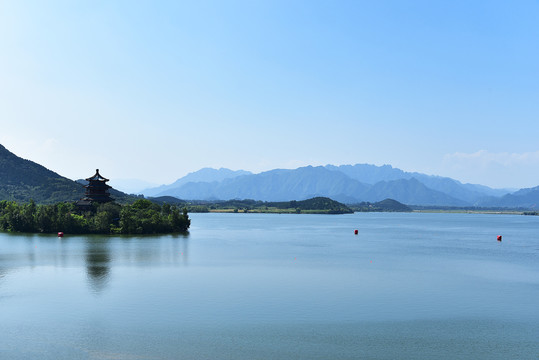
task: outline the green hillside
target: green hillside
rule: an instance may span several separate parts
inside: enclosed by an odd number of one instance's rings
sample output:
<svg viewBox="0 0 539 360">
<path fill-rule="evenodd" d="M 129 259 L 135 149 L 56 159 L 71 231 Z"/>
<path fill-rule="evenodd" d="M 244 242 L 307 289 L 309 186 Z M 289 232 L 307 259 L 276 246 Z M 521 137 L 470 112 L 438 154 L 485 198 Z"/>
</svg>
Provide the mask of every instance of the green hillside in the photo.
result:
<svg viewBox="0 0 539 360">
<path fill-rule="evenodd" d="M 310 199 L 299 201 L 273 202 L 257 201 L 248 199 L 244 200 L 212 201 L 204 201 L 182 202 L 183 205 L 187 207 L 190 212 L 243 212 L 266 213 L 300 213 L 323 214 L 344 214 L 353 212 L 350 208 L 343 204 L 326 197 L 316 197 Z M 174 202 L 169 203 L 174 205 Z M 154 201 L 153 197 L 151 200 Z"/>
<path fill-rule="evenodd" d="M 391 199 L 386 199 L 379 202 L 372 203 L 368 202 L 364 202 L 350 206 L 354 211 L 359 212 L 411 212 L 412 208 L 395 200 Z"/>
<path fill-rule="evenodd" d="M 350 213 L 354 212 L 350 208 L 345 205 L 341 203 L 326 197 L 317 197 L 301 201 L 277 202 L 272 202 L 268 203 L 268 206 L 279 208 L 285 208 L 283 209 L 291 208 L 295 209 L 299 212 L 321 211 L 332 214 L 337 214 Z"/>
<path fill-rule="evenodd" d="M 31 198 L 37 203 L 50 204 L 65 201 L 75 201 L 82 197 L 84 193 L 84 189 L 81 185 L 54 172 L 34 162 L 20 158 L 7 150 L 4 146 L 0 145 L 0 200 L 11 200 L 19 202 L 28 202 Z"/>
<path fill-rule="evenodd" d="M 0 145 L 0 200 L 6 200 L 24 203 L 34 200 L 38 204 L 53 204 L 66 201 L 75 201 L 83 197 L 85 190 L 82 184 L 61 176 L 58 174 L 32 161 L 23 159 L 8 151 L 4 146 Z M 137 197 L 127 195 L 111 188 L 110 192 L 112 197 L 117 201 L 123 203 L 136 201 Z"/>
</svg>

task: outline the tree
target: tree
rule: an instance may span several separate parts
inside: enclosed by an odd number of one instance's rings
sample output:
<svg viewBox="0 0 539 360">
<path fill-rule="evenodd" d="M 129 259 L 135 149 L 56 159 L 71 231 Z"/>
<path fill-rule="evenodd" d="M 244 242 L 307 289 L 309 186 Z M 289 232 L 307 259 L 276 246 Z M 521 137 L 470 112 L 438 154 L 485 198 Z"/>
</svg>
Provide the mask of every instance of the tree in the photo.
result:
<svg viewBox="0 0 539 360">
<path fill-rule="evenodd" d="M 21 231 L 50 233 L 61 231 L 68 233 L 98 233 L 103 234 L 118 233 L 133 234 L 178 232 L 187 231 L 191 223 L 185 207 L 182 212 L 175 206 L 166 205 L 160 206 L 144 199 L 140 199 L 131 205 L 121 205 L 114 203 L 96 204 L 88 211 L 80 213 L 73 203 L 60 203 L 53 205 L 36 205 L 32 200 L 27 204 L 21 205 L 13 201 L 0 201 L 0 230 L 17 232 Z"/>
<path fill-rule="evenodd" d="M 57 217 L 56 210 L 54 205 L 43 205 L 38 208 L 36 216 L 36 226 L 39 231 L 47 233 L 54 232 L 57 228 L 57 220 L 56 222 Z"/>
</svg>

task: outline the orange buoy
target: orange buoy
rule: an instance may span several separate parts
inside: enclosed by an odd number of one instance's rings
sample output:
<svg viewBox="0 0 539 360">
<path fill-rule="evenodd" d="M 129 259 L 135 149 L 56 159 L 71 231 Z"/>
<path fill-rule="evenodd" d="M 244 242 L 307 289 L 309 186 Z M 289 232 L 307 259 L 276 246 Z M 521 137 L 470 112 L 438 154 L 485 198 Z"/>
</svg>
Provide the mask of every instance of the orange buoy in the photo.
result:
<svg viewBox="0 0 539 360">
<path fill-rule="evenodd" d="M 58 237 L 63 237 L 64 235 L 64 233 L 62 232 L 58 232 Z"/>
<path fill-rule="evenodd" d="M 358 230 L 356 230 L 358 229 L 354 230 L 354 234 L 357 235 L 358 235 Z"/>
<path fill-rule="evenodd" d="M 501 242 L 502 240 L 502 236 L 500 235 L 497 236 L 497 241 Z"/>
</svg>

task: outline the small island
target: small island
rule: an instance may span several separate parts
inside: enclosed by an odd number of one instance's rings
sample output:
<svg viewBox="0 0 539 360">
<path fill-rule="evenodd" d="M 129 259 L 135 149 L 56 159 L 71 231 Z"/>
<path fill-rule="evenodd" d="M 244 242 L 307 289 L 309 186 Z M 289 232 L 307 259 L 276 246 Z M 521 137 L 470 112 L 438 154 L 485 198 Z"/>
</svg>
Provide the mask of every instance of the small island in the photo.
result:
<svg viewBox="0 0 539 360">
<path fill-rule="evenodd" d="M 113 202 L 109 202 L 101 204 L 93 204 L 82 212 L 77 207 L 75 203 L 61 203 L 49 205 L 39 205 L 32 202 L 25 204 L 20 204 L 13 201 L 0 200 L 0 230 L 12 232 L 41 233 L 52 233 L 63 232 L 67 234 L 153 234 L 176 233 L 187 231 L 190 225 L 190 220 L 185 208 L 181 210 L 177 207 L 166 204 L 160 205 L 144 199 L 138 199 L 133 204 L 123 205 Z"/>
</svg>

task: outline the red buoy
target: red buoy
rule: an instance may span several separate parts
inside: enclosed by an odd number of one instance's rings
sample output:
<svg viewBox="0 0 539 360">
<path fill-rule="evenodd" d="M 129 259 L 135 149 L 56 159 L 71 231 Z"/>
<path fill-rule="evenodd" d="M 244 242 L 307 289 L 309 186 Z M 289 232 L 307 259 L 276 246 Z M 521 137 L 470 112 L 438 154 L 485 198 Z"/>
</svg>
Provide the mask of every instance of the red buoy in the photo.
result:
<svg viewBox="0 0 539 360">
<path fill-rule="evenodd" d="M 354 230 L 354 234 L 357 235 L 358 235 L 358 230 L 356 230 L 358 229 Z"/>
<path fill-rule="evenodd" d="M 502 240 L 502 236 L 500 235 L 497 236 L 497 241 L 501 242 Z"/>
<path fill-rule="evenodd" d="M 62 232 L 58 232 L 58 237 L 63 237 L 64 235 L 64 233 Z"/>
</svg>

